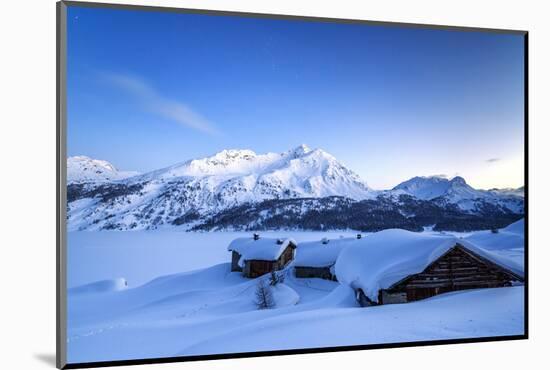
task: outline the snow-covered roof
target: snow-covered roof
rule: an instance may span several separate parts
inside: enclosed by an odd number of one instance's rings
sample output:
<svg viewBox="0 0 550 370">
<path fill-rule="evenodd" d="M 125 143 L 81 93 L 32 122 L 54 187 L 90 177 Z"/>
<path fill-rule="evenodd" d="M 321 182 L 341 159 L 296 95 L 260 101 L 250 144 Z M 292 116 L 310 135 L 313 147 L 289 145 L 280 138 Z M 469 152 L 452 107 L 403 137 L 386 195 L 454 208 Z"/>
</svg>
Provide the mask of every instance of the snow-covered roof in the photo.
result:
<svg viewBox="0 0 550 370">
<path fill-rule="evenodd" d="M 440 235 L 411 232 L 399 229 L 390 229 L 375 233 L 358 241 L 341 251 L 335 266 L 335 270 L 339 281 L 356 289 L 360 288 L 372 301 L 377 301 L 379 290 L 388 288 L 410 275 L 419 273 L 457 244 L 461 245 L 478 255 L 506 268 L 519 276 L 524 276 L 522 267 L 510 265 L 496 254 L 482 248 L 468 241 L 449 235 Z"/>
<path fill-rule="evenodd" d="M 237 238 L 230 243 L 227 249 L 229 251 L 234 251 L 240 254 L 241 258 L 239 264 L 242 265 L 242 262 L 246 260 L 260 260 L 273 261 L 277 260 L 284 251 L 289 245 L 296 247 L 297 243 L 291 238 L 280 239 L 272 238 L 260 238 L 256 240 L 252 237 L 248 238 Z"/>
<path fill-rule="evenodd" d="M 299 249 L 297 248 L 294 262 L 294 266 L 322 267 L 331 266 L 335 263 L 341 251 L 346 247 L 353 244 L 352 243 L 358 239 L 352 238 L 343 238 L 339 239 L 330 240 L 324 245 L 322 240 L 309 242 L 300 243 Z"/>
<path fill-rule="evenodd" d="M 518 275 L 523 276 L 524 266 L 524 247 L 525 243 L 524 234 L 524 220 L 522 219 L 513 223 L 506 228 L 500 229 L 498 233 L 494 233 L 490 231 L 481 231 L 475 232 L 469 236 L 461 240 L 462 244 L 469 243 L 470 249 L 475 250 L 476 246 L 479 254 L 483 256 L 488 255 L 488 258 L 505 267 Z"/>
</svg>

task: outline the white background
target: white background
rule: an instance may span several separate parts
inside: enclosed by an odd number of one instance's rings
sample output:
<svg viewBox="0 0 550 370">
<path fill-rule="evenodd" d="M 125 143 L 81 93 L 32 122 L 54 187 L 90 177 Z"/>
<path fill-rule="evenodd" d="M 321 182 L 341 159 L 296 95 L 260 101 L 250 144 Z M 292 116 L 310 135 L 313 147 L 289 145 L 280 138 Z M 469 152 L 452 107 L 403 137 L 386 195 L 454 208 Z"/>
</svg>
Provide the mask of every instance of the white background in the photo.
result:
<svg viewBox="0 0 550 370">
<path fill-rule="evenodd" d="M 0 271 L 0 330 L 1 346 L 0 367 L 10 369 L 34 369 L 53 368 L 55 348 L 55 28 L 55 0 L 3 1 L 0 24 L 1 50 L 0 161 L 0 246 L 1 250 Z M 265 1 L 241 0 L 219 1 L 210 0 L 196 1 L 129 1 L 134 4 L 157 5 L 286 14 L 483 27 L 525 29 L 530 31 L 530 205 L 530 340 L 522 341 L 334 353 L 156 365 L 148 369 L 255 369 L 260 366 L 265 369 L 288 367 L 327 369 L 378 367 L 405 367 L 409 369 L 461 369 L 467 366 L 473 369 L 489 368 L 494 369 L 540 368 L 548 365 L 548 351 L 550 347 L 549 298 L 550 242 L 545 237 L 548 218 L 548 153 L 550 46 L 548 12 L 543 1 L 473 1 L 467 0 L 437 1 L 411 0 L 393 1 L 337 1 L 273 0 Z"/>
</svg>

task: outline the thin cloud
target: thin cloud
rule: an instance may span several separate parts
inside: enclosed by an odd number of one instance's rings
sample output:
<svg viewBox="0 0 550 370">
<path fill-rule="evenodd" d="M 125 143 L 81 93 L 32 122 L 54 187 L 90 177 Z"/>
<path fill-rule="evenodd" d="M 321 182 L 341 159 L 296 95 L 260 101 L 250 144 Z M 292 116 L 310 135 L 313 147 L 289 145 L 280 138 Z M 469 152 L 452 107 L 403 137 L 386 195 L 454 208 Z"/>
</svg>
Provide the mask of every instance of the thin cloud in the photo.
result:
<svg viewBox="0 0 550 370">
<path fill-rule="evenodd" d="M 486 162 L 489 163 L 493 163 L 497 162 L 501 160 L 501 158 L 489 158 L 491 159 L 487 159 Z"/>
<path fill-rule="evenodd" d="M 128 93 L 137 99 L 151 112 L 159 116 L 177 123 L 188 128 L 212 135 L 216 135 L 220 133 L 209 121 L 185 103 L 165 97 L 148 84 L 142 79 L 128 75 L 112 73 L 101 73 L 102 77 L 109 83 Z"/>
</svg>

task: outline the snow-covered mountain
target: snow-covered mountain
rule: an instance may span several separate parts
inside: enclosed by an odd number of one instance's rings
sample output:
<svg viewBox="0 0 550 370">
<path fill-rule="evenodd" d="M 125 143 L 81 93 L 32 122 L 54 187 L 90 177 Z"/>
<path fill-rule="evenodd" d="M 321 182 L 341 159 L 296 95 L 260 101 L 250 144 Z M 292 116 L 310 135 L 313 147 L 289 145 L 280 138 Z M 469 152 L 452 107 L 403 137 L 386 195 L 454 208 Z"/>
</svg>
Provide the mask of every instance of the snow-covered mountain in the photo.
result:
<svg viewBox="0 0 550 370">
<path fill-rule="evenodd" d="M 120 180 L 139 174 L 138 172 L 126 171 L 118 171 L 110 162 L 103 160 L 93 159 L 86 156 L 75 156 L 67 158 L 67 183 L 70 184 L 74 183 L 105 182 Z"/>
<path fill-rule="evenodd" d="M 303 145 L 282 153 L 257 154 L 249 150 L 224 150 L 210 157 L 191 160 L 166 168 L 112 183 L 93 184 L 82 181 L 69 183 L 69 203 L 68 212 L 70 229 L 136 228 L 148 228 L 171 223 L 178 220 L 193 220 L 199 217 L 211 215 L 229 208 L 270 199 L 317 198 L 340 196 L 358 200 L 376 197 L 377 193 L 369 188 L 367 184 L 356 174 L 337 161 L 333 156 L 320 149 L 312 149 Z M 97 182 L 95 178 L 91 182 Z"/>
<path fill-rule="evenodd" d="M 457 176 L 450 180 L 444 177 L 439 176 L 421 177 L 417 176 L 401 183 L 392 189 L 392 190 L 411 195 L 419 199 L 428 200 L 443 196 L 449 196 L 454 199 L 475 198 L 480 198 L 485 196 L 482 191 L 479 191 L 469 186 L 463 178 Z"/>
<path fill-rule="evenodd" d="M 375 196 L 375 194 L 360 177 L 340 163 L 331 155 L 320 149 L 311 149 L 303 145 L 283 153 L 257 154 L 250 150 L 224 150 L 210 157 L 195 159 L 147 174 L 131 180 L 135 182 L 151 181 L 158 183 L 192 181 L 193 185 L 219 194 L 227 204 L 231 204 L 275 198 L 322 197 L 337 195 L 346 196 L 356 200 Z"/>
<path fill-rule="evenodd" d="M 501 189 L 495 188 L 489 190 L 489 192 L 494 193 L 492 194 L 499 195 L 510 196 L 510 195 L 524 198 L 524 186 L 517 188 L 505 188 Z"/>
<path fill-rule="evenodd" d="M 290 226 L 294 224 L 314 228 L 340 228 L 351 223 L 365 229 L 383 229 L 385 220 L 391 225 L 404 225 L 410 229 L 418 229 L 425 223 L 434 224 L 434 220 L 444 220 L 446 225 L 455 225 L 454 220 L 464 217 L 472 219 L 470 225 L 489 225 L 486 218 L 498 220 L 497 225 L 515 220 L 517 215 L 523 213 L 523 198 L 506 192 L 476 190 L 459 177 L 449 180 L 439 177 L 415 177 L 387 191 L 373 191 L 358 175 L 346 167 L 325 151 L 301 146 L 282 153 L 257 154 L 250 150 L 224 150 L 210 157 L 194 159 L 162 169 L 140 175 L 118 171 L 109 163 L 84 157 L 69 157 L 68 206 L 69 230 L 122 230 L 180 226 L 186 229 L 231 228 Z M 260 224 L 254 222 L 254 217 L 265 221 Z"/>
<path fill-rule="evenodd" d="M 390 194 L 397 195 L 406 194 L 422 200 L 431 200 L 441 204 L 455 204 L 464 211 L 476 211 L 487 204 L 501 206 L 517 213 L 523 213 L 523 189 L 493 189 L 488 191 L 484 190 L 475 189 L 466 183 L 465 179 L 459 176 L 449 179 L 439 176 L 421 177 L 417 176 L 399 184 L 391 190 Z"/>
</svg>

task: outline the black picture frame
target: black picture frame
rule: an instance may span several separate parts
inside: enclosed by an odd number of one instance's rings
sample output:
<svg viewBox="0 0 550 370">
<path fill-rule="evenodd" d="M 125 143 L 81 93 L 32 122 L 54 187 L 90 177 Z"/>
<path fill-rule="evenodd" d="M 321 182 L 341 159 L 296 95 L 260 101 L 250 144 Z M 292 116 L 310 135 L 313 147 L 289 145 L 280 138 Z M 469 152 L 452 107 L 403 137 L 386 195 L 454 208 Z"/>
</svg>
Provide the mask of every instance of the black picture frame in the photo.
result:
<svg viewBox="0 0 550 370">
<path fill-rule="evenodd" d="M 56 98 L 56 127 L 57 131 L 56 154 L 56 200 L 57 206 L 56 225 L 56 366 L 60 369 L 69 369 L 151 364 L 257 357 L 349 351 L 389 348 L 395 348 L 520 340 L 529 339 L 529 253 L 529 141 L 528 120 L 529 74 L 528 31 L 524 30 L 501 29 L 410 23 L 392 22 L 305 16 L 228 11 L 106 3 L 73 1 L 61 1 L 56 4 L 57 29 Z M 66 11 L 71 6 L 111 9 L 125 9 L 143 11 L 156 11 L 189 14 L 203 14 L 274 19 L 288 19 L 315 22 L 378 25 L 396 27 L 483 32 L 522 35 L 524 42 L 524 206 L 525 229 L 524 280 L 525 289 L 524 300 L 524 334 L 503 336 L 459 339 L 449 339 L 331 347 L 265 351 L 193 356 L 150 358 L 114 361 L 104 361 L 81 363 L 67 363 L 66 357 L 67 329 L 67 270 L 66 209 L 67 203 L 66 184 L 67 136 L 66 61 L 67 42 Z"/>
</svg>

